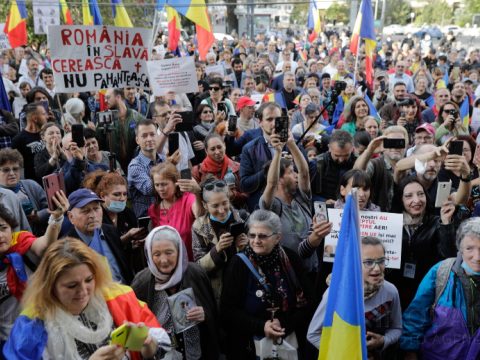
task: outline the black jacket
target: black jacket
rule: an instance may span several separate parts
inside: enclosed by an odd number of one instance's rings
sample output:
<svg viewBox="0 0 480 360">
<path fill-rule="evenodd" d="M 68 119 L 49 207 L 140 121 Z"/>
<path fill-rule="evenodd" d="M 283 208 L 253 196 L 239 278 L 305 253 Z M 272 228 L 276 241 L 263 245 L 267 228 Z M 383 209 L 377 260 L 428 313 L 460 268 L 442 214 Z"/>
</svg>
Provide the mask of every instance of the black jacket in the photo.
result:
<svg viewBox="0 0 480 360">
<path fill-rule="evenodd" d="M 107 224 L 102 224 L 101 228 L 103 232 L 105 239 L 111 250 L 111 251 L 117 262 L 122 276 L 126 283 L 126 284 L 130 284 L 133 278 L 133 272 L 129 267 L 127 263 L 127 258 L 122 245 L 119 234 L 115 227 Z M 77 239 L 81 239 L 76 230 L 74 226 L 70 231 L 67 236 L 69 236 Z"/>
<path fill-rule="evenodd" d="M 220 351 L 219 346 L 218 317 L 215 301 L 209 278 L 203 269 L 197 264 L 190 262 L 179 285 L 178 291 L 188 288 L 192 288 L 197 305 L 203 307 L 205 314 L 205 321 L 199 324 L 202 358 L 206 360 L 218 360 Z M 148 307 L 153 309 L 155 279 L 148 267 L 136 275 L 131 285 L 138 299 L 147 303 Z"/>
</svg>

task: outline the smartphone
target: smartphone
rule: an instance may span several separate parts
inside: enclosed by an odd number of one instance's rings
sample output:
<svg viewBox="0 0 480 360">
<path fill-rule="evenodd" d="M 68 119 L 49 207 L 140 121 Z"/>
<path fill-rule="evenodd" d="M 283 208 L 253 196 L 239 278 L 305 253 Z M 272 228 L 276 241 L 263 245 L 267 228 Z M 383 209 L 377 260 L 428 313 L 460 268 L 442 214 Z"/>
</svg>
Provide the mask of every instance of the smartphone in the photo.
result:
<svg viewBox="0 0 480 360">
<path fill-rule="evenodd" d="M 187 169 L 184 169 L 180 171 L 180 178 L 183 179 L 188 179 L 188 180 L 192 179 L 192 176 L 191 171 L 188 167 Z"/>
<path fill-rule="evenodd" d="M 224 102 L 219 102 L 217 105 L 217 113 L 221 112 L 222 110 L 225 114 L 227 113 L 226 108 L 226 106 Z"/>
<path fill-rule="evenodd" d="M 112 331 L 111 336 L 110 344 L 118 345 L 126 349 L 133 351 L 140 351 L 142 348 L 145 341 L 148 336 L 148 326 L 139 326 L 127 324 L 123 324 L 123 325 Z"/>
<path fill-rule="evenodd" d="M 76 143 L 78 147 L 82 148 L 83 147 L 85 146 L 84 132 L 84 128 L 82 124 L 73 124 L 72 127 L 72 141 Z"/>
<path fill-rule="evenodd" d="M 48 115 L 49 111 L 49 102 L 47 101 L 41 101 L 41 103 Z"/>
<path fill-rule="evenodd" d="M 61 190 L 66 194 L 64 179 L 64 175 L 62 171 L 57 173 L 53 173 L 42 178 L 43 186 L 46 193 L 48 206 L 49 210 L 53 211 L 57 209 L 57 207 L 53 201 L 53 197 L 55 193 Z"/>
<path fill-rule="evenodd" d="M 314 204 L 314 212 L 316 219 L 317 223 L 323 221 L 328 221 L 328 215 L 327 206 L 325 202 L 315 201 Z"/>
<path fill-rule="evenodd" d="M 113 172 L 114 171 L 117 169 L 116 161 L 116 157 L 115 153 L 109 153 L 108 158 L 109 156 L 109 170 Z"/>
<path fill-rule="evenodd" d="M 182 122 L 177 124 L 175 127 L 175 131 L 177 132 L 188 131 L 192 131 L 195 124 L 194 123 L 194 116 L 193 112 L 189 111 L 185 111 L 183 112 L 177 112 L 182 118 Z"/>
<path fill-rule="evenodd" d="M 228 130 L 229 132 L 233 132 L 236 131 L 237 127 L 237 116 L 235 115 L 229 115 L 228 120 Z"/>
<path fill-rule="evenodd" d="M 145 217 L 139 217 L 137 220 L 137 227 L 139 228 L 143 228 L 148 229 L 149 224 L 151 219 L 149 218 L 151 217 L 147 216 Z"/>
<path fill-rule="evenodd" d="M 451 141 L 449 145 L 449 154 L 462 155 L 463 155 L 463 141 Z"/>
<path fill-rule="evenodd" d="M 400 113 L 400 117 L 403 118 L 407 117 L 406 116 L 406 112 L 405 111 L 401 111 Z"/>
<path fill-rule="evenodd" d="M 380 88 L 382 92 L 384 92 L 386 87 L 386 85 L 385 80 L 381 80 L 380 83 Z"/>
<path fill-rule="evenodd" d="M 179 133 L 177 132 L 173 132 L 168 135 L 168 150 L 169 156 L 173 155 L 179 148 Z"/>
<path fill-rule="evenodd" d="M 234 238 L 240 235 L 241 234 L 246 232 L 245 225 L 245 223 L 236 222 L 231 224 L 230 223 L 228 231 Z"/>
<path fill-rule="evenodd" d="M 452 185 L 451 181 L 447 182 L 438 182 L 437 187 L 437 191 L 435 201 L 435 207 L 441 207 L 443 204 L 448 198 L 450 194 Z"/>
<path fill-rule="evenodd" d="M 280 136 L 280 141 L 285 143 L 288 139 L 289 121 L 288 116 L 280 116 L 282 117 L 275 118 L 275 134 L 279 134 Z"/>
<path fill-rule="evenodd" d="M 405 139 L 401 139 L 397 138 L 398 139 L 385 138 L 383 141 L 383 146 L 384 148 L 397 149 L 404 149 L 405 147 Z"/>
</svg>

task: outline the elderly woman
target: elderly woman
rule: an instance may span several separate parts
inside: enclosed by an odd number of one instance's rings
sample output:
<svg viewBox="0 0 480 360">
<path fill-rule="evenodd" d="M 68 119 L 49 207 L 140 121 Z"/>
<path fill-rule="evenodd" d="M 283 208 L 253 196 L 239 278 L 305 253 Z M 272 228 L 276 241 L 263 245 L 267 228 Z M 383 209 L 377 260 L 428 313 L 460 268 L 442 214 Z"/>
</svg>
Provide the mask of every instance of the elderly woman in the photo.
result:
<svg viewBox="0 0 480 360">
<path fill-rule="evenodd" d="M 364 302 L 366 331 L 366 342 L 369 358 L 380 359 L 393 359 L 395 355 L 395 346 L 399 339 L 402 333 L 402 315 L 398 291 L 394 285 L 384 279 L 385 268 L 388 262 L 383 244 L 378 238 L 372 237 L 362 237 L 362 254 L 364 293 Z M 329 289 L 327 289 L 324 294 L 322 300 L 315 313 L 310 323 L 307 336 L 308 341 L 317 348 L 319 347 L 322 330 L 327 304 Z"/>
<path fill-rule="evenodd" d="M 34 162 L 34 168 L 36 177 L 40 179 L 44 176 L 51 174 L 62 167 L 67 160 L 66 156 L 62 148 L 62 137 L 60 128 L 56 123 L 48 122 L 42 126 L 40 133 L 42 139 L 45 144 L 45 148 L 40 152 L 35 155 Z"/>
<path fill-rule="evenodd" d="M 408 353 L 405 359 L 476 359 L 480 358 L 478 310 L 479 292 L 478 292 L 480 268 L 480 218 L 471 218 L 462 223 L 457 233 L 456 244 L 459 251 L 457 257 L 444 260 L 431 268 L 423 279 L 412 302 L 405 312 L 403 318 L 403 332 L 400 342 L 401 349 Z"/>
<path fill-rule="evenodd" d="M 226 147 L 222 137 L 217 134 L 209 134 L 205 140 L 205 147 L 207 155 L 205 159 L 202 163 L 192 168 L 192 175 L 198 183 L 204 182 L 207 178 L 212 176 L 219 180 L 225 180 L 229 186 L 231 191 L 231 199 L 233 204 L 239 208 L 243 205 L 246 199 L 246 195 L 238 190 L 240 185 L 240 176 L 239 174 L 240 164 L 230 159 L 226 154 Z"/>
<path fill-rule="evenodd" d="M 27 217 L 33 233 L 37 236 L 44 233 L 47 226 L 48 215 L 49 217 L 47 198 L 44 190 L 36 181 L 28 179 L 21 180 L 21 171 L 23 167 L 23 158 L 19 151 L 8 148 L 5 148 L 0 151 L 0 187 L 11 190 L 15 193 L 21 204 L 24 212 Z"/>
<path fill-rule="evenodd" d="M 209 359 L 216 360 L 219 356 L 217 313 L 216 305 L 208 276 L 200 266 L 194 263 L 189 263 L 185 246 L 178 232 L 170 226 L 161 226 L 152 230 L 148 236 L 145 245 L 145 251 L 147 256 L 148 268 L 138 273 L 132 283 L 132 287 L 140 300 L 144 301 L 156 316 L 158 320 L 166 330 L 176 347 L 173 352 L 181 354 L 181 358 L 188 360 L 193 359 Z M 186 320 L 196 324 L 183 332 L 175 331 L 172 314 L 167 298 L 188 288 L 192 289 L 195 300 L 197 306 L 189 308 L 186 314 Z"/>
<path fill-rule="evenodd" d="M 370 111 L 369 107 L 367 103 L 362 96 L 353 96 L 347 104 L 343 113 L 345 121 L 341 128 L 343 130 L 347 131 L 353 136 L 355 135 L 356 131 L 365 129 L 365 121 L 367 116 L 370 115 Z"/>
<path fill-rule="evenodd" d="M 248 215 L 243 212 L 241 213 L 232 207 L 229 197 L 229 191 L 227 183 L 223 180 L 208 179 L 203 185 L 201 194 L 204 213 L 196 219 L 192 227 L 193 258 L 207 272 L 211 281 L 216 301 L 219 301 L 222 286 L 223 276 L 223 271 L 226 265 L 236 253 L 244 248 L 247 241 L 245 233 L 236 234 L 235 238 L 230 232 L 230 225 L 237 223 L 243 223 Z"/>
<path fill-rule="evenodd" d="M 0 304 L 0 350 L 7 338 L 13 325 L 13 322 L 20 312 L 20 304 L 26 284 L 27 278 L 35 269 L 35 265 L 33 261 L 32 255 L 41 257 L 48 246 L 57 240 L 64 217 L 63 214 L 69 206 L 68 201 L 64 194 L 57 193 L 54 198 L 54 202 L 59 208 L 51 213 L 48 226 L 44 236 L 36 238 L 34 235 L 26 231 L 15 232 L 12 230 L 18 226 L 18 222 L 9 210 L 2 204 L 0 204 L 0 257 L 1 271 L 3 278 L 2 282 L 4 287 Z"/>
<path fill-rule="evenodd" d="M 131 359 L 153 358 L 157 352 L 159 344 L 170 344 L 167 333 L 159 325 L 158 321 L 145 304 L 138 301 L 131 288 L 113 282 L 105 263 L 96 252 L 78 239 L 66 238 L 51 245 L 45 254 L 38 268 L 32 277 L 23 299 L 25 309 L 15 322 L 10 336 L 4 348 L 4 354 L 7 359 L 27 359 L 31 360 L 50 359 L 109 359 L 122 360 L 127 349 L 114 345 L 109 345 L 110 335 L 113 329 L 127 322 L 132 326 L 149 326 L 148 335 L 140 352 L 129 351 Z"/>
<path fill-rule="evenodd" d="M 79 124 L 86 125 L 83 121 L 85 114 L 85 105 L 83 101 L 77 98 L 71 98 L 65 103 L 64 108 L 65 112 L 62 118 L 62 124 L 63 128 L 67 133 L 71 131 L 71 126 L 75 124 Z"/>
<path fill-rule="evenodd" d="M 294 252 L 279 245 L 281 238 L 281 225 L 280 218 L 275 213 L 265 210 L 258 210 L 252 213 L 248 221 L 248 244 L 243 253 L 233 257 L 225 272 L 224 285 L 221 301 L 221 312 L 222 320 L 227 336 L 226 341 L 227 359 L 255 359 L 254 337 L 266 337 L 275 341 L 285 338 L 289 344 L 299 343 L 300 355 L 304 350 L 307 323 L 311 317 L 304 291 L 308 290 L 301 262 Z"/>
</svg>

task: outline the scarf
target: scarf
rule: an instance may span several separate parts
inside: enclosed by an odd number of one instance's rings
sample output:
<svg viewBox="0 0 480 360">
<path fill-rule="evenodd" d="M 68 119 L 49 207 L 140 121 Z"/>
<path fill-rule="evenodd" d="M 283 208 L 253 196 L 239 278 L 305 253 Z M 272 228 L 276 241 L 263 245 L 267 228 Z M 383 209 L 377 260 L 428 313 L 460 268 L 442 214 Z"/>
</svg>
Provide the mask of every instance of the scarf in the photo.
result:
<svg viewBox="0 0 480 360">
<path fill-rule="evenodd" d="M 269 291 L 270 295 L 263 291 L 262 300 L 267 296 L 270 303 L 274 304 L 274 295 L 279 300 L 280 304 L 275 304 L 278 305 L 281 311 L 285 312 L 289 310 L 288 297 L 288 288 L 295 293 L 296 299 L 296 307 L 299 308 L 306 305 L 306 300 L 303 291 L 295 273 L 287 256 L 283 249 L 277 244 L 273 249 L 271 253 L 267 255 L 257 255 L 248 245 L 245 249 L 245 254 L 253 265 L 261 275 L 265 276 L 266 284 L 273 291 Z M 271 284 L 266 276 L 264 270 L 272 275 L 276 284 Z"/>
<path fill-rule="evenodd" d="M 149 270 L 155 278 L 155 290 L 166 290 L 180 283 L 184 273 L 186 271 L 188 264 L 188 255 L 184 244 L 177 230 L 169 226 L 159 226 L 151 231 L 147 237 L 145 244 L 145 253 L 147 260 Z M 174 243 L 174 244 L 178 250 L 177 264 L 175 270 L 170 274 L 161 273 L 153 261 L 152 252 L 152 242 L 161 239 L 166 239 Z"/>
<path fill-rule="evenodd" d="M 371 284 L 365 281 L 364 282 L 364 300 L 367 300 L 375 296 L 383 285 L 383 279 L 382 282 L 378 284 Z"/>
<path fill-rule="evenodd" d="M 0 257 L 0 271 L 7 268 L 7 285 L 11 294 L 20 300 L 26 287 L 27 277 L 22 256 L 29 250 L 36 238 L 33 234 L 25 231 L 21 231 L 12 233 L 12 239 L 10 245 L 10 247 L 4 255 Z"/>
<path fill-rule="evenodd" d="M 211 173 L 215 175 L 218 179 L 223 179 L 228 169 L 228 167 L 230 160 L 227 156 L 224 156 L 223 161 L 222 163 L 218 163 L 208 156 L 207 156 L 204 161 L 200 164 L 200 169 L 203 174 Z M 217 175 L 220 174 L 220 176 Z"/>
</svg>

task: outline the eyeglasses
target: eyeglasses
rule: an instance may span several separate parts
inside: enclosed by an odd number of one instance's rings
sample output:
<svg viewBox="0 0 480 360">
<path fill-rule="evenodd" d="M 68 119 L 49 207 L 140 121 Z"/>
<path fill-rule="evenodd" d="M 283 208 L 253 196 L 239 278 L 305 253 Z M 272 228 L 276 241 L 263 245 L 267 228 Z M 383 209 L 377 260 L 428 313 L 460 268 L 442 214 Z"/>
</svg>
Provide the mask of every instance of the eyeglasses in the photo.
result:
<svg viewBox="0 0 480 360">
<path fill-rule="evenodd" d="M 223 180 L 218 180 L 216 181 L 210 182 L 205 184 L 203 188 L 203 189 L 207 191 L 211 191 L 215 189 L 213 188 L 223 188 L 227 186 L 226 182 Z"/>
<path fill-rule="evenodd" d="M 13 172 L 15 173 L 19 171 L 20 169 L 20 167 L 14 167 L 10 168 L 6 167 L 7 168 L 2 168 L 0 169 L 3 174 L 10 174 L 8 173 Z"/>
<path fill-rule="evenodd" d="M 222 89 L 219 87 L 210 87 L 210 90 L 216 92 L 216 91 L 220 91 Z"/>
<path fill-rule="evenodd" d="M 171 115 L 171 112 L 169 111 L 165 113 L 161 113 L 154 116 L 152 117 L 161 117 L 163 118 L 168 116 Z"/>
<path fill-rule="evenodd" d="M 249 239 L 253 240 L 257 238 L 262 241 L 263 241 L 277 234 L 278 233 L 273 233 L 269 235 L 263 234 L 248 233 L 247 236 Z"/>
<path fill-rule="evenodd" d="M 363 264 L 366 269 L 372 269 L 377 265 L 380 267 L 384 267 L 388 265 L 388 258 L 383 257 L 375 260 L 373 259 L 368 259 L 363 261 Z"/>
<path fill-rule="evenodd" d="M 212 111 L 208 110 L 204 111 L 202 111 L 202 114 L 206 114 L 213 113 Z"/>
</svg>

